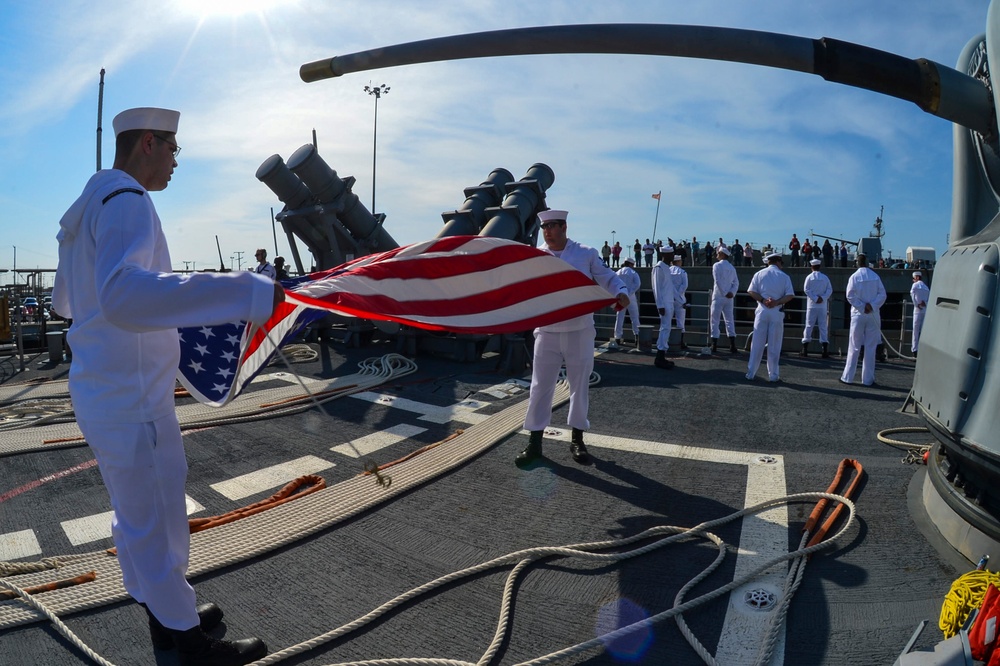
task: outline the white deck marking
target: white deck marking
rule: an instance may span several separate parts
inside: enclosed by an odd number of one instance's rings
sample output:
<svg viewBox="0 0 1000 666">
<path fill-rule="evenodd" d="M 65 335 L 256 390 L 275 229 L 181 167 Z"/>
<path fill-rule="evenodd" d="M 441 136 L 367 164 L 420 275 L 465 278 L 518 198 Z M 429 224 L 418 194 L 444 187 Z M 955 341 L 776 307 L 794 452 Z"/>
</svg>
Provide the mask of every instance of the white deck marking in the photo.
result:
<svg viewBox="0 0 1000 666">
<path fill-rule="evenodd" d="M 400 424 L 375 433 L 354 440 L 349 444 L 342 444 L 331 448 L 331 450 L 353 458 L 357 458 L 369 454 L 425 431 L 427 429 L 416 426 L 404 424 Z"/>
<path fill-rule="evenodd" d="M 61 527 L 72 545 L 76 546 L 112 537 L 112 531 L 111 526 L 113 510 L 101 513 L 61 522 Z"/>
<path fill-rule="evenodd" d="M 0 561 L 10 561 L 40 555 L 42 551 L 33 530 L 28 529 L 22 531 L 0 534 Z"/>
<path fill-rule="evenodd" d="M 281 464 L 268 467 L 222 482 L 209 486 L 230 500 L 236 500 L 284 485 L 303 475 L 313 474 L 332 467 L 336 464 L 314 456 L 306 456 Z"/>
<path fill-rule="evenodd" d="M 369 402 L 416 413 L 421 415 L 419 419 L 439 424 L 455 421 L 470 424 L 476 424 L 489 417 L 474 412 L 486 404 L 475 400 L 467 400 L 451 406 L 437 406 L 387 394 L 370 392 L 360 392 L 347 397 L 364 400 Z"/>
<path fill-rule="evenodd" d="M 783 457 L 778 455 L 711 449 L 621 438 L 587 432 L 585 440 L 589 447 L 606 448 L 683 459 L 747 466 L 747 476 L 744 508 L 787 495 Z M 776 602 L 780 602 L 788 563 L 781 563 L 763 573 L 750 583 L 732 591 L 715 658 L 719 664 L 752 664 L 759 651 L 759 643 L 769 626 L 773 613 L 753 610 L 744 603 L 744 594 L 749 590 L 761 589 L 775 594 Z M 786 504 L 743 519 L 733 579 L 742 577 L 768 559 L 787 553 L 788 535 L 788 516 Z M 771 663 L 781 664 L 784 660 L 785 633 L 782 627 L 775 643 Z M 545 438 L 570 441 L 570 430 L 548 428 Z"/>
<path fill-rule="evenodd" d="M 530 383 L 522 380 L 512 379 L 504 383 L 481 390 L 480 393 L 484 393 L 498 399 L 504 399 L 522 394 L 530 388 Z"/>
<path fill-rule="evenodd" d="M 321 380 L 308 377 L 297 376 L 288 372 L 282 371 L 266 374 L 262 374 L 254 377 L 251 383 L 265 382 L 274 380 L 283 381 L 297 386 L 301 383 L 308 386 L 329 383 L 325 380 Z"/>
<path fill-rule="evenodd" d="M 111 526 L 113 510 L 80 518 L 64 521 L 60 524 L 70 543 L 75 546 L 93 542 L 99 540 L 111 538 L 112 534 Z M 189 496 L 185 496 L 187 516 L 204 510 L 203 506 Z"/>
</svg>

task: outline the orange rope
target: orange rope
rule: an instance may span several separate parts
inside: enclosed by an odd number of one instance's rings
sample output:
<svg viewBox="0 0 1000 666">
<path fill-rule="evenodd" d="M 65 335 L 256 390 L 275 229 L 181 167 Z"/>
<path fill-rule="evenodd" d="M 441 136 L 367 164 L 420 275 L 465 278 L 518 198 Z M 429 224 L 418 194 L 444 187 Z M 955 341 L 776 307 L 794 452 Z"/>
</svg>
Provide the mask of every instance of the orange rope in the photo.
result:
<svg viewBox="0 0 1000 666">
<path fill-rule="evenodd" d="M 312 394 L 302 394 L 278 401 L 268 403 L 264 403 L 259 406 L 261 408 L 265 408 L 304 400 L 308 398 L 319 398 L 340 393 L 347 390 L 352 389 L 357 387 L 357 383 L 339 388 Z"/>
<path fill-rule="evenodd" d="M 830 494 L 837 494 L 837 490 L 842 484 L 845 469 L 849 467 L 854 470 L 854 475 L 845 491 L 839 494 L 850 499 L 857 486 L 864 474 L 863 468 L 859 461 L 851 459 L 843 459 L 840 463 L 836 474 L 826 492 Z M 826 520 L 808 542 L 807 547 L 810 547 L 822 541 L 826 534 L 832 526 L 844 508 L 844 504 L 838 502 Z M 824 498 L 819 500 L 810 515 L 803 529 L 804 532 L 811 532 L 822 517 L 830 500 Z"/>
<path fill-rule="evenodd" d="M 78 437 L 74 437 L 55 439 L 47 440 L 43 440 L 43 444 L 49 444 L 70 442 L 77 441 L 85 441 L 85 439 L 82 435 Z"/>
<path fill-rule="evenodd" d="M 326 483 L 323 478 L 315 475 L 305 475 L 294 480 L 270 497 L 245 507 L 239 508 L 218 516 L 189 519 L 190 532 L 194 533 L 229 523 L 270 509 L 320 490 L 326 487 Z"/>
<path fill-rule="evenodd" d="M 398 459 L 379 466 L 375 469 L 381 471 L 406 461 L 416 456 L 431 450 L 444 443 L 453 439 L 462 434 L 465 430 L 458 430 L 444 439 L 432 444 L 426 445 Z M 357 476 L 367 476 L 372 474 L 373 472 L 366 470 Z"/>
<path fill-rule="evenodd" d="M 82 584 L 96 580 L 97 575 L 95 571 L 93 571 L 71 578 L 55 581 L 22 589 L 29 594 L 35 594 L 62 589 Z M 18 594 L 11 590 L 0 590 L 0 601 L 9 600 L 19 598 Z"/>
</svg>

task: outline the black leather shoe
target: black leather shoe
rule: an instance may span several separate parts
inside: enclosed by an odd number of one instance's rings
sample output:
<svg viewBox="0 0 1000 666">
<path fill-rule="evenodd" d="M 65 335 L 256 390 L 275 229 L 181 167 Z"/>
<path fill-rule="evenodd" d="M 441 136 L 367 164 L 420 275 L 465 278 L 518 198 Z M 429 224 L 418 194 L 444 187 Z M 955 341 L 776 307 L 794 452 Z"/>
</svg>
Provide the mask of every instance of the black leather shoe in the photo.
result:
<svg viewBox="0 0 1000 666">
<path fill-rule="evenodd" d="M 178 650 L 179 662 L 182 666 L 244 666 L 267 655 L 267 647 L 259 638 L 251 638 L 229 641 L 212 638 L 203 632 L 199 626 L 185 631 L 170 630 Z"/>
<path fill-rule="evenodd" d="M 654 361 L 655 367 L 662 369 L 672 369 L 675 364 L 671 361 L 665 357 L 665 351 L 659 350 Z"/>
<path fill-rule="evenodd" d="M 156 650 L 168 650 L 175 647 L 173 636 L 152 614 L 145 604 L 140 604 L 146 611 L 148 616 L 151 641 Z M 224 616 L 222 609 L 214 603 L 208 603 L 197 606 L 197 611 L 199 618 L 201 630 L 206 632 L 211 630 L 220 624 Z"/>
<path fill-rule="evenodd" d="M 579 464 L 586 464 L 590 462 L 590 458 L 585 444 L 581 441 L 573 441 L 570 446 L 570 450 L 573 460 Z"/>
<path fill-rule="evenodd" d="M 523 468 L 538 459 L 543 458 L 542 449 L 542 431 L 531 431 L 528 444 L 524 450 L 515 458 L 515 464 L 519 467 Z"/>
</svg>

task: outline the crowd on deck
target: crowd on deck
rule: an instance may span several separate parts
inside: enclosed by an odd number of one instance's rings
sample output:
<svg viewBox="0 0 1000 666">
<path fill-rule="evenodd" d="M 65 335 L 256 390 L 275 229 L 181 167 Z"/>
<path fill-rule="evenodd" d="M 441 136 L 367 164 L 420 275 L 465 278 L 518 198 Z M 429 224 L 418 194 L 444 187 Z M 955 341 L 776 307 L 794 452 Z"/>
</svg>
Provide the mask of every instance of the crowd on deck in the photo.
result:
<svg viewBox="0 0 1000 666">
<path fill-rule="evenodd" d="M 842 241 L 831 243 L 831 239 L 825 238 L 822 242 L 817 238 L 800 240 L 795 233 L 784 246 L 774 246 L 770 243 L 753 245 L 750 241 L 742 242 L 737 238 L 727 244 L 721 236 L 715 242 L 708 240 L 701 244 L 695 236 L 689 241 L 685 239 L 674 242 L 673 238 L 651 240 L 647 237 L 644 242 L 636 238 L 630 250 L 616 241 L 613 245 L 605 240 L 600 248 L 600 255 L 605 264 L 612 268 L 620 268 L 623 257 L 633 256 L 636 266 L 651 268 L 662 259 L 664 247 L 672 248 L 674 256 L 679 256 L 681 265 L 688 266 L 712 266 L 717 260 L 718 249 L 724 247 L 730 252 L 729 259 L 733 266 L 765 266 L 764 257 L 775 252 L 789 257 L 789 267 L 807 266 L 814 259 L 820 260 L 824 268 L 840 267 L 847 268 L 854 262 L 856 253 L 852 246 L 857 244 Z M 874 263 L 873 268 L 920 269 L 931 268 L 925 261 L 920 260 L 913 262 L 897 259 L 893 260 L 890 253 L 889 259 L 879 259 Z"/>
</svg>

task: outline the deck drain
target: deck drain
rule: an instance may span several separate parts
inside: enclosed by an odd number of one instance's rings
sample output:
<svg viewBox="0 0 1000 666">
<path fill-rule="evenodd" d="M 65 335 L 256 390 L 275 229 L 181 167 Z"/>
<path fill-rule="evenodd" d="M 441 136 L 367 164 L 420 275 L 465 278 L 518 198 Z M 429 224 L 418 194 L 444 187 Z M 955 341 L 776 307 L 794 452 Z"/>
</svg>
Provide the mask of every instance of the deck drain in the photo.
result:
<svg viewBox="0 0 1000 666">
<path fill-rule="evenodd" d="M 762 588 L 747 590 L 744 594 L 744 603 L 753 610 L 760 611 L 770 611 L 776 603 L 776 595 L 770 591 Z"/>
<path fill-rule="evenodd" d="M 756 462 L 763 464 L 776 464 L 777 460 L 774 456 L 766 455 L 761 455 L 756 458 Z"/>
</svg>

